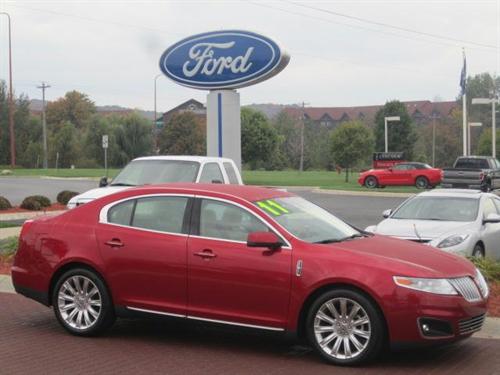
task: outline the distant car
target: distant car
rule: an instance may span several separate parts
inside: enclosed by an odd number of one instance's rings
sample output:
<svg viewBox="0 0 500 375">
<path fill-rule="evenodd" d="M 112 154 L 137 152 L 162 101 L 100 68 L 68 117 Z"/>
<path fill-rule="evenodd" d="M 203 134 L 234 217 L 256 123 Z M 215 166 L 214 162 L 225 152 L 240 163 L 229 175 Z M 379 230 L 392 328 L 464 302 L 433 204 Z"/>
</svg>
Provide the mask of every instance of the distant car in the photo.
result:
<svg viewBox="0 0 500 375">
<path fill-rule="evenodd" d="M 215 157 L 193 156 L 151 156 L 137 158 L 131 161 L 109 184 L 106 178 L 102 178 L 98 188 L 93 189 L 73 197 L 67 204 L 67 208 L 71 209 L 100 197 L 115 193 L 130 187 L 154 184 L 181 182 L 236 184 L 240 185 L 243 184 L 240 173 L 233 160 L 227 158 Z"/>
<path fill-rule="evenodd" d="M 442 174 L 442 170 L 438 168 L 433 168 L 427 164 L 415 162 L 396 163 L 393 167 L 385 169 L 372 169 L 360 173 L 358 180 L 359 184 L 368 188 L 373 188 L 389 186 L 415 186 L 420 189 L 433 188 L 441 182 Z"/>
<path fill-rule="evenodd" d="M 403 203 L 394 211 L 388 210 L 383 213 L 385 219 L 377 225 L 365 229 L 370 232 L 428 244 L 444 251 L 464 256 L 487 257 L 500 260 L 500 198 L 493 194 L 472 190 L 450 189 L 439 189 L 432 191 L 424 192 L 410 198 Z"/>
<path fill-rule="evenodd" d="M 214 184 L 172 184 L 132 188 L 99 199 L 56 216 L 26 222 L 22 229 L 12 271 L 12 281 L 17 292 L 53 308 L 58 321 L 70 333 L 82 336 L 96 335 L 112 325 L 116 317 L 134 314 L 166 316 L 280 332 L 298 333 L 300 337 L 308 339 L 316 351 L 330 363 L 345 365 L 358 364 L 376 356 L 387 343 L 409 343 L 426 344 L 447 343 L 469 337 L 481 328 L 484 321 L 489 291 L 483 276 L 468 260 L 416 243 L 361 232 L 317 206 L 289 192 L 260 187 Z"/>
<path fill-rule="evenodd" d="M 487 156 L 463 156 L 457 158 L 452 168 L 447 168 L 443 169 L 443 175 L 442 188 L 455 188 L 478 189 L 485 191 L 500 189 L 500 161 L 495 158 Z"/>
</svg>

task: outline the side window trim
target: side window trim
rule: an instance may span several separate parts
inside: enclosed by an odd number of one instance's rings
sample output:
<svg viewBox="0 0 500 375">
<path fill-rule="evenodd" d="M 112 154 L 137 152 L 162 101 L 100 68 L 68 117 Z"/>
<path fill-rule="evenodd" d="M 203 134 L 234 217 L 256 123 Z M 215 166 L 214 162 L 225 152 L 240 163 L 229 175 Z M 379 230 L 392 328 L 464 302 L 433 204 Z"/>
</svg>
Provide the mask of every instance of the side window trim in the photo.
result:
<svg viewBox="0 0 500 375">
<path fill-rule="evenodd" d="M 228 200 L 221 198 L 206 196 L 196 195 L 193 210 L 193 216 L 191 222 L 191 231 L 189 235 L 194 237 L 207 239 L 212 240 L 222 241 L 236 243 L 247 243 L 243 241 L 232 240 L 223 238 L 200 236 L 201 202 L 204 199 L 217 201 L 232 205 L 236 207 L 240 208 L 252 215 L 258 220 L 264 224 L 269 230 L 275 234 L 282 240 L 284 244 L 283 248 L 291 250 L 292 248 L 290 242 L 272 225 L 263 218 L 258 215 L 251 210 L 244 206 L 238 203 Z"/>
<path fill-rule="evenodd" d="M 181 236 L 185 237 L 189 236 L 190 228 L 190 223 L 192 215 L 192 207 L 195 196 L 192 194 L 158 193 L 160 194 L 153 194 L 139 195 L 125 198 L 102 207 L 99 213 L 99 218 L 98 223 L 108 225 L 155 233 Z M 188 198 L 183 218 L 182 233 L 168 232 L 132 226 L 133 219 L 138 199 L 145 198 L 153 198 L 156 197 L 183 197 Z M 116 224 L 108 221 L 108 213 L 111 208 L 124 202 L 134 200 L 134 205 L 130 220 L 129 225 Z"/>
</svg>

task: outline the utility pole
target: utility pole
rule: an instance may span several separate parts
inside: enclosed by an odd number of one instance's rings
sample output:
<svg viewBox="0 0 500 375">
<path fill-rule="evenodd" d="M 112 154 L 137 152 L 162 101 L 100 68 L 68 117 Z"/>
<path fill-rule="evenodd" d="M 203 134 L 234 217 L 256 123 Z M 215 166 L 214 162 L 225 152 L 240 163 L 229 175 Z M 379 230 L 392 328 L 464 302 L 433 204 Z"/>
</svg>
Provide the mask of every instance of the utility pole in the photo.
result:
<svg viewBox="0 0 500 375">
<path fill-rule="evenodd" d="M 5 15 L 8 19 L 8 33 L 9 55 L 9 112 L 8 117 L 9 123 L 10 143 L 11 163 L 11 167 L 15 167 L 16 163 L 15 137 L 14 126 L 14 108 L 13 95 L 12 72 L 12 59 L 11 36 L 11 19 L 9 14 L 5 12 L 0 12 L 0 15 Z"/>
<path fill-rule="evenodd" d="M 44 82 L 43 81 L 41 86 L 37 86 L 37 88 L 42 89 L 42 119 L 43 141 L 43 168 L 46 169 L 48 168 L 48 161 L 47 140 L 46 116 L 45 107 L 45 91 L 46 89 L 51 87 L 52 86 L 48 85 Z"/>
<path fill-rule="evenodd" d="M 430 118 L 432 119 L 432 166 L 435 167 L 435 155 L 436 127 L 436 119 L 438 119 L 440 117 L 434 113 L 433 113 Z"/>
<path fill-rule="evenodd" d="M 306 119 L 305 112 L 305 105 L 308 104 L 303 101 L 302 104 L 302 114 L 300 141 L 300 164 L 299 169 L 301 173 L 303 171 L 304 153 L 304 139 L 305 119 Z"/>
</svg>

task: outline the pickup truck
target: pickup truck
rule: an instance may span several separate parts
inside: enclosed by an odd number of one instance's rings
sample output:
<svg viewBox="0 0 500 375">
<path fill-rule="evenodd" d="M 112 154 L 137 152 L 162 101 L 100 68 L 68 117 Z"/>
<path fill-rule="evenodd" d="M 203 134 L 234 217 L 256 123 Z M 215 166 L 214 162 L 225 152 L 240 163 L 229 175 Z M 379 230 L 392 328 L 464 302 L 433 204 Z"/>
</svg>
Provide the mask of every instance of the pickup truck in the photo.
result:
<svg viewBox="0 0 500 375">
<path fill-rule="evenodd" d="M 99 184 L 99 188 L 93 189 L 72 198 L 67 204 L 67 208 L 70 209 L 93 200 L 125 189 L 129 187 L 138 186 L 149 184 L 156 184 L 180 182 L 234 184 L 243 185 L 242 179 L 239 171 L 232 159 L 217 157 L 191 156 L 151 156 L 137 158 L 133 160 L 109 183 L 106 177 L 102 178 Z"/>
<path fill-rule="evenodd" d="M 444 188 L 456 188 L 479 189 L 483 191 L 490 191 L 500 188 L 500 163 L 496 158 L 484 156 L 463 156 L 457 158 L 452 168 L 447 168 L 443 169 L 443 179 L 441 185 Z"/>
</svg>

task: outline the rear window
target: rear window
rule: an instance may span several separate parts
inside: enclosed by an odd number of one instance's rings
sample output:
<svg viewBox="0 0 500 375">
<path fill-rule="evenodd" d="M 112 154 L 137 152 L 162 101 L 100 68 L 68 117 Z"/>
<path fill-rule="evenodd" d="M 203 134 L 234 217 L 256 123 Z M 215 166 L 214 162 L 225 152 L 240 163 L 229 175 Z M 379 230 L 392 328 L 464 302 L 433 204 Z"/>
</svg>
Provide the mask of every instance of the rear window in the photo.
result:
<svg viewBox="0 0 500 375">
<path fill-rule="evenodd" d="M 487 159 L 465 158 L 460 158 L 462 159 L 457 160 L 455 167 L 455 168 L 472 169 L 488 169 L 489 165 Z"/>
<path fill-rule="evenodd" d="M 234 168 L 232 164 L 228 162 L 224 162 L 223 164 L 230 183 L 231 184 L 239 184 L 238 178 Z"/>
</svg>

